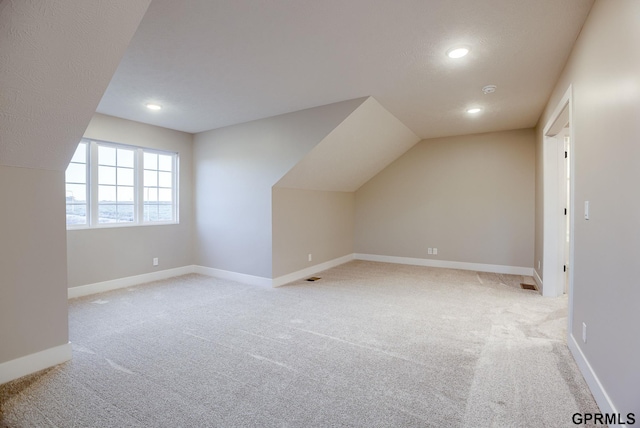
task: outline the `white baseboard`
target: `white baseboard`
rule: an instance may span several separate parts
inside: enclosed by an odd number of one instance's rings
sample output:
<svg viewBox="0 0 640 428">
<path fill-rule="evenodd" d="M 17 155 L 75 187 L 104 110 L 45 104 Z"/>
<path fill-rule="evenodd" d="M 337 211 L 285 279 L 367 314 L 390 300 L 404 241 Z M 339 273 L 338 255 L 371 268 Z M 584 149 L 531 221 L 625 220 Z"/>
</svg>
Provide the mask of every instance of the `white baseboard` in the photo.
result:
<svg viewBox="0 0 640 428">
<path fill-rule="evenodd" d="M 19 378 L 59 364 L 72 359 L 72 352 L 71 343 L 66 344 L 61 345 L 9 361 L 4 363 L 0 363 L 0 385 Z"/>
<path fill-rule="evenodd" d="M 601 413 L 617 414 L 618 412 L 616 408 L 600 382 L 597 376 L 577 342 L 573 334 L 569 334 L 568 346 L 599 408 Z M 608 427 L 620 427 L 624 428 L 626 424 L 613 424 Z"/>
<path fill-rule="evenodd" d="M 194 273 L 196 273 L 223 279 L 231 280 L 250 285 L 273 287 L 278 287 L 283 285 L 300 279 L 316 273 L 339 265 L 355 259 L 353 254 L 349 254 L 342 257 L 338 258 L 319 264 L 288 274 L 275 278 L 260 277 L 236 272 L 201 266 L 194 266 Z"/>
<path fill-rule="evenodd" d="M 193 273 L 195 273 L 215 277 L 217 278 L 231 280 L 250 285 L 265 286 L 271 287 L 272 281 L 270 278 L 255 276 L 236 272 L 195 265 Z"/>
<path fill-rule="evenodd" d="M 68 298 L 71 299 L 137 285 L 187 274 L 194 273 L 240 282 L 245 284 L 263 286 L 272 286 L 272 280 L 269 278 L 261 277 L 235 272 L 196 265 L 190 265 L 177 268 L 164 270 L 150 273 L 127 277 L 96 283 L 80 286 L 68 288 Z"/>
<path fill-rule="evenodd" d="M 355 259 L 360 260 L 412 265 L 445 268 L 466 270 L 497 273 L 533 276 L 533 268 L 501 265 L 495 265 L 441 260 L 401 257 L 366 254 L 355 253 Z"/>
<path fill-rule="evenodd" d="M 540 291 L 541 294 L 543 290 L 543 282 L 538 273 L 534 268 L 533 272 L 533 276 L 534 280 L 535 281 L 539 291 Z"/>
<path fill-rule="evenodd" d="M 118 289 L 192 273 L 196 273 L 223 279 L 231 280 L 250 285 L 273 287 L 278 287 L 316 273 L 339 265 L 355 259 L 371 261 L 456 269 L 522 275 L 534 275 L 533 268 L 506 266 L 435 260 L 366 254 L 349 254 L 344 256 L 294 272 L 273 279 L 214 268 L 196 265 L 191 265 L 96 283 L 68 288 L 68 298 L 70 299 Z"/>
<path fill-rule="evenodd" d="M 294 272 L 272 279 L 272 287 L 278 287 L 286 284 L 309 276 L 314 274 L 337 266 L 348 262 L 354 259 L 354 254 L 350 254 L 322 263 Z"/>
<path fill-rule="evenodd" d="M 117 279 L 101 282 L 80 286 L 68 288 L 68 299 L 75 298 L 132 286 L 154 281 L 160 280 L 196 272 L 196 266 L 191 265 L 170 269 Z"/>
</svg>

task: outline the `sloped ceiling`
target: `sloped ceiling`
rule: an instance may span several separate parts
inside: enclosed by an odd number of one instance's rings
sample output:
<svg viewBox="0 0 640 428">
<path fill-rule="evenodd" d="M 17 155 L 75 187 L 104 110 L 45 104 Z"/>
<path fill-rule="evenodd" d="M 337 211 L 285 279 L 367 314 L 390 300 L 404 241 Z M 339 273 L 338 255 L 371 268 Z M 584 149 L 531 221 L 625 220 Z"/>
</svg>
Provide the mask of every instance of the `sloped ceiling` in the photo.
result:
<svg viewBox="0 0 640 428">
<path fill-rule="evenodd" d="M 2 0 L 0 7 L 0 165 L 64 171 L 77 145 L 151 0 L 113 0 L 101 2 L 81 0 Z"/>
<path fill-rule="evenodd" d="M 167 0 L 153 1 L 98 108 L 97 112 L 193 133 L 370 95 L 421 138 L 428 138 L 534 127 L 590 10 L 594 0 Z M 446 56 L 447 49 L 462 44 L 471 47 L 470 55 L 455 61 Z M 483 113 L 471 118 L 464 111 L 475 104 L 485 107 Z M 156 101 L 165 106 L 159 113 L 146 110 L 145 103 Z M 487 84 L 497 85 L 497 92 L 485 96 L 480 89 Z"/>
<path fill-rule="evenodd" d="M 373 97 L 369 97 L 339 125 L 317 145 L 277 183 L 275 187 L 281 187 L 314 190 L 353 192 L 418 142 L 420 138 L 384 108 Z"/>
</svg>

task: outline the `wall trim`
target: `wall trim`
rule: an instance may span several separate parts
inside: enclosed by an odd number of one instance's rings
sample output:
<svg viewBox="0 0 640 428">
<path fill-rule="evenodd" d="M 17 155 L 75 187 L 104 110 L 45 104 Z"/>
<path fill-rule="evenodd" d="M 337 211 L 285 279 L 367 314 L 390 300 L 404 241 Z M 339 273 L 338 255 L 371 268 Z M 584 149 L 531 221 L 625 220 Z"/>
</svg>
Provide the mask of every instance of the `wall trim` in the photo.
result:
<svg viewBox="0 0 640 428">
<path fill-rule="evenodd" d="M 354 260 L 354 254 L 350 254 L 334 259 L 297 271 L 281 276 L 277 277 L 272 280 L 272 287 L 278 287 L 314 274 L 340 265 L 348 262 Z"/>
<path fill-rule="evenodd" d="M 545 278 L 546 286 L 542 291 L 544 297 L 557 297 L 563 295 L 565 287 L 565 276 L 562 268 L 565 261 L 566 218 L 560 214 L 565 205 L 566 174 L 564 154 L 565 150 L 562 130 L 565 124 L 569 123 L 569 134 L 572 146 L 570 152 L 571 175 L 569 192 L 570 206 L 575 208 L 575 162 L 576 148 L 581 144 L 576 144 L 573 114 L 572 85 L 570 84 L 556 105 L 553 112 L 549 117 L 544 127 L 542 137 L 542 177 L 543 181 L 542 244 L 542 274 Z M 568 264 L 573 267 L 574 259 L 574 248 L 575 210 L 571 209 L 569 213 L 569 237 L 570 243 Z M 571 328 L 573 308 L 573 295 L 572 291 L 573 275 L 573 269 L 569 269 L 569 324 Z"/>
<path fill-rule="evenodd" d="M 196 273 L 208 276 L 235 281 L 250 285 L 265 286 L 272 287 L 272 279 L 269 278 L 251 275 L 231 271 L 195 265 L 192 273 Z"/>
<path fill-rule="evenodd" d="M 619 413 L 607 393 L 583 352 L 573 334 L 570 334 L 568 340 L 568 346 L 578 367 L 584 378 L 597 404 L 600 409 L 601 413 Z M 608 426 L 612 427 L 626 427 L 626 424 L 616 424 Z"/>
<path fill-rule="evenodd" d="M 278 287 L 328 269 L 335 267 L 353 260 L 360 260 L 434 267 L 520 275 L 534 276 L 535 281 L 540 285 L 539 279 L 533 268 L 448 261 L 367 254 L 353 253 L 299 270 L 273 279 L 214 268 L 197 265 L 191 265 L 133 276 L 68 288 L 68 299 L 81 297 L 169 278 L 193 273 L 240 282 L 244 284 L 271 287 Z"/>
<path fill-rule="evenodd" d="M 537 271 L 534 268 L 533 273 L 533 275 L 532 275 L 535 281 L 538 288 L 538 290 L 542 295 L 543 287 L 543 283 L 542 279 L 539 275 Z"/>
<path fill-rule="evenodd" d="M 71 343 L 67 343 L 38 352 L 14 359 L 0 364 L 0 385 L 28 375 L 54 366 L 72 359 L 72 352 Z"/>
<path fill-rule="evenodd" d="M 68 288 L 68 298 L 70 299 L 94 294 L 137 285 L 187 274 L 195 272 L 195 266 L 190 265 L 176 268 L 158 271 L 101 282 Z"/>
<path fill-rule="evenodd" d="M 450 261 L 428 259 L 414 258 L 355 253 L 355 260 L 373 261 L 400 264 L 456 269 L 507 274 L 522 275 L 533 276 L 533 268 L 501 265 L 497 265 Z"/>
</svg>

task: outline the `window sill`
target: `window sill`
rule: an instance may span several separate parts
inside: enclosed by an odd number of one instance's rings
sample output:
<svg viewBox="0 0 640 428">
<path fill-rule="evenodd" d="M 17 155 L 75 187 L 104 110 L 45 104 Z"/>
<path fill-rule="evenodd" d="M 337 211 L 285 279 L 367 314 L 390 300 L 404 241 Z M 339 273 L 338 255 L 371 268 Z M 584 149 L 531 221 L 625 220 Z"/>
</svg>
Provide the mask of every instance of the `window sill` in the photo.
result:
<svg viewBox="0 0 640 428">
<path fill-rule="evenodd" d="M 107 223 L 94 226 L 83 226 L 85 225 L 67 227 L 66 230 L 68 231 L 85 230 L 107 229 L 122 228 L 141 227 L 158 226 L 179 225 L 180 222 L 151 222 L 147 223 L 135 223 L 131 224 L 123 223 Z"/>
</svg>

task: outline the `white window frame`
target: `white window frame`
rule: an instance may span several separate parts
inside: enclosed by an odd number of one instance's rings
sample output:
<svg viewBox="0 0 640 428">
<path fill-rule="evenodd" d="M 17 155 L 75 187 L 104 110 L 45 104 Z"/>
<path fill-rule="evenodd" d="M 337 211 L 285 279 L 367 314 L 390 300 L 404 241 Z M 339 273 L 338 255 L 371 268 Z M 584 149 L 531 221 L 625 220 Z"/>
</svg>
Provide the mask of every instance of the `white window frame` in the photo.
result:
<svg viewBox="0 0 640 428">
<path fill-rule="evenodd" d="M 178 181 L 179 158 L 177 153 L 169 152 L 161 150 L 144 148 L 140 148 L 140 152 L 136 156 L 137 175 L 136 176 L 137 182 L 141 183 L 140 186 L 136 186 L 136 195 L 140 202 L 137 206 L 137 217 L 142 224 L 178 224 L 179 203 Z M 145 187 L 144 180 L 144 153 L 151 153 L 159 155 L 172 155 L 171 165 L 172 179 L 171 185 L 172 195 L 172 216 L 174 220 L 169 222 L 155 221 L 144 221 L 144 191 Z M 150 187 L 156 187 L 159 189 L 164 188 L 159 185 Z M 164 171 L 158 168 L 157 171 L 160 172 Z M 155 204 L 160 206 L 161 204 Z"/>
<path fill-rule="evenodd" d="M 85 174 L 84 183 L 68 182 L 65 175 L 65 208 L 69 206 L 66 202 L 67 194 L 66 188 L 67 184 L 83 184 L 85 187 L 84 201 L 85 213 L 85 224 L 67 224 L 67 228 L 87 228 L 89 224 L 90 220 L 89 216 L 90 214 L 90 192 L 89 169 L 90 166 L 89 161 L 89 156 L 90 146 L 87 142 L 83 140 L 80 144 L 86 144 L 85 151 L 84 161 L 85 169 Z M 70 161 L 68 167 L 73 163 L 76 163 Z M 75 203 L 71 205 L 83 205 L 81 204 Z M 74 156 L 75 158 L 75 151 Z"/>
<path fill-rule="evenodd" d="M 80 141 L 87 144 L 86 156 L 87 192 L 87 224 L 67 224 L 67 230 L 141 226 L 174 225 L 179 223 L 179 154 L 175 152 L 92 139 L 84 138 Z M 129 222 L 99 223 L 99 210 L 98 191 L 99 187 L 98 176 L 99 167 L 98 162 L 98 150 L 99 146 L 134 150 L 134 184 L 133 221 Z M 172 198 L 171 211 L 173 220 L 167 221 L 153 221 L 144 219 L 144 153 L 152 153 L 172 157 L 172 180 L 171 184 Z"/>
</svg>

